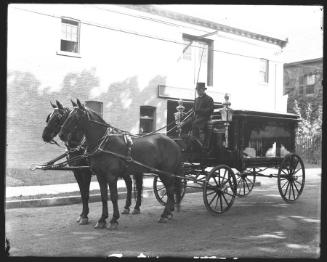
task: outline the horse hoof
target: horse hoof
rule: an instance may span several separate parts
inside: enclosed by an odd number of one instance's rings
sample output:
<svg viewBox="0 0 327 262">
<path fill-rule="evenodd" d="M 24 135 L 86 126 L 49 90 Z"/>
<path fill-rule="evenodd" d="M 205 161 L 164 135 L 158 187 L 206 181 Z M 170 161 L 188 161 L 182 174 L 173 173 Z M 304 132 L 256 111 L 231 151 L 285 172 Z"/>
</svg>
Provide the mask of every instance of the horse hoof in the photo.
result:
<svg viewBox="0 0 327 262">
<path fill-rule="evenodd" d="M 88 218 L 87 217 L 85 218 L 80 218 L 79 225 L 84 225 L 88 224 Z"/>
<path fill-rule="evenodd" d="M 168 219 L 164 217 L 160 217 L 160 220 L 159 218 L 158 223 L 167 223 Z"/>
<path fill-rule="evenodd" d="M 135 208 L 132 212 L 133 215 L 140 214 L 141 213 L 140 210 L 136 209 Z"/>
<path fill-rule="evenodd" d="M 130 213 L 130 209 L 128 209 L 124 208 L 124 210 L 120 213 L 123 214 L 129 214 Z"/>
<path fill-rule="evenodd" d="M 173 214 L 168 214 L 167 217 L 168 220 L 172 220 L 173 218 Z"/>
<path fill-rule="evenodd" d="M 76 220 L 77 223 L 79 223 L 82 218 L 80 215 Z"/>
<path fill-rule="evenodd" d="M 97 222 L 97 224 L 93 227 L 96 229 L 102 229 L 106 227 L 106 222 Z"/>
<path fill-rule="evenodd" d="M 112 230 L 117 230 L 118 228 L 118 223 L 111 223 L 109 228 L 107 229 Z"/>
</svg>

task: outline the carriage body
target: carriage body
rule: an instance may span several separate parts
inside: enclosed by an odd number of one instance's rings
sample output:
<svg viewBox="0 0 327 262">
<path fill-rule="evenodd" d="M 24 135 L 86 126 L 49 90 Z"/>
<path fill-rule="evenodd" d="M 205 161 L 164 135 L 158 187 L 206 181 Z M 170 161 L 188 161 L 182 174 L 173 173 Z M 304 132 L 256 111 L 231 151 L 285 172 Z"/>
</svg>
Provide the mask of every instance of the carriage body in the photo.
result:
<svg viewBox="0 0 327 262">
<path fill-rule="evenodd" d="M 249 194 L 255 186 L 256 177 L 264 177 L 277 178 L 277 184 L 280 195 L 285 202 L 291 203 L 298 199 L 303 190 L 305 181 L 305 171 L 303 162 L 299 156 L 295 154 L 296 131 L 299 120 L 298 115 L 287 113 L 278 113 L 243 110 L 233 110 L 229 108 L 228 96 L 225 96 L 225 101 L 222 108 L 215 109 L 207 126 L 207 137 L 204 143 L 205 147 L 201 147 L 190 134 L 181 134 L 173 138 L 181 147 L 185 170 L 185 176 L 187 180 L 191 180 L 203 188 L 203 197 L 206 208 L 214 215 L 218 215 L 228 210 L 232 205 L 236 196 L 243 197 Z"/>
<path fill-rule="evenodd" d="M 233 168 L 240 170 L 252 167 L 275 167 L 279 166 L 282 160 L 286 155 L 295 151 L 295 137 L 298 120 L 298 116 L 293 114 L 284 114 L 253 111 L 239 110 L 234 110 L 232 120 L 227 127 L 226 122 L 219 119 L 219 112 L 215 112 L 208 124 L 208 153 L 205 161 L 207 166 L 215 166 L 221 164 L 225 164 Z M 226 128 L 228 133 L 227 137 L 228 141 L 226 144 Z"/>
</svg>

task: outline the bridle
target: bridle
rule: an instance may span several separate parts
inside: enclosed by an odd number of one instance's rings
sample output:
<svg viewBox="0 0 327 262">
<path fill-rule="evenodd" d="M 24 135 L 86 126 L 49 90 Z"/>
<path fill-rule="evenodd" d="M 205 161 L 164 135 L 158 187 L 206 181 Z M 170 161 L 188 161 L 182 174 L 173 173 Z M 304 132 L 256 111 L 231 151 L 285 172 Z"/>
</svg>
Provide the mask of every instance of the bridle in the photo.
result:
<svg viewBox="0 0 327 262">
<path fill-rule="evenodd" d="M 49 123 L 53 117 L 56 117 L 56 125 L 55 125 L 59 130 L 56 132 L 54 133 L 59 133 L 60 129 L 71 111 L 67 108 L 66 107 L 64 108 L 57 108 L 58 111 L 56 113 L 54 112 L 48 116 L 46 122 Z M 65 145 L 69 153 L 75 152 L 80 150 L 85 142 L 85 137 L 84 135 L 80 141 L 77 141 L 76 146 L 72 146 L 69 142 L 71 143 L 73 141 L 69 141 L 67 144 L 66 142 Z M 49 143 L 51 144 L 55 144 L 60 147 L 61 147 L 58 143 L 53 137 Z M 45 127 L 48 128 L 50 128 L 50 126 Z"/>
</svg>

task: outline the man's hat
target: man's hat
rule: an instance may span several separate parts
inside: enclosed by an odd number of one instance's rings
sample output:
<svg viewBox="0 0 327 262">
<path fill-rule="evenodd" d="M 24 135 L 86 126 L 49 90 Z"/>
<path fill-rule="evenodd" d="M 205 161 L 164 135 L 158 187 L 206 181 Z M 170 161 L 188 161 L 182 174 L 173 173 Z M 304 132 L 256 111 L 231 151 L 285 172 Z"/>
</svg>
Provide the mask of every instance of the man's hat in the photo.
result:
<svg viewBox="0 0 327 262">
<path fill-rule="evenodd" d="M 196 89 L 202 89 L 206 90 L 207 89 L 204 82 L 198 82 L 196 86 Z"/>
</svg>

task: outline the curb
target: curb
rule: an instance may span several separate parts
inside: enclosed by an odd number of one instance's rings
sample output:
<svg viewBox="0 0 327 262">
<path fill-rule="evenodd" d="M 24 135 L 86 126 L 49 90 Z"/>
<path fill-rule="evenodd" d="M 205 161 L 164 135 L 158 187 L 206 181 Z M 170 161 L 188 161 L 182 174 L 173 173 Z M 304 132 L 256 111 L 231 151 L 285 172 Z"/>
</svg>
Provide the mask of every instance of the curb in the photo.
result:
<svg viewBox="0 0 327 262">
<path fill-rule="evenodd" d="M 16 200 L 6 201 L 6 209 L 24 208 L 47 207 L 65 205 L 69 205 L 81 203 L 81 196 L 64 196 L 62 197 L 56 197 L 36 199 Z M 101 194 L 93 194 L 89 196 L 89 203 L 97 202 L 101 202 Z M 194 193 L 202 191 L 202 188 L 187 188 L 185 193 Z M 143 189 L 143 195 L 150 196 L 154 196 L 153 189 Z M 127 192 L 123 191 L 118 193 L 118 199 L 126 199 Z M 261 186 L 261 182 L 255 182 L 254 186 Z M 108 196 L 108 201 L 111 201 L 110 194 Z M 134 198 L 133 194 L 131 198 Z"/>
</svg>

